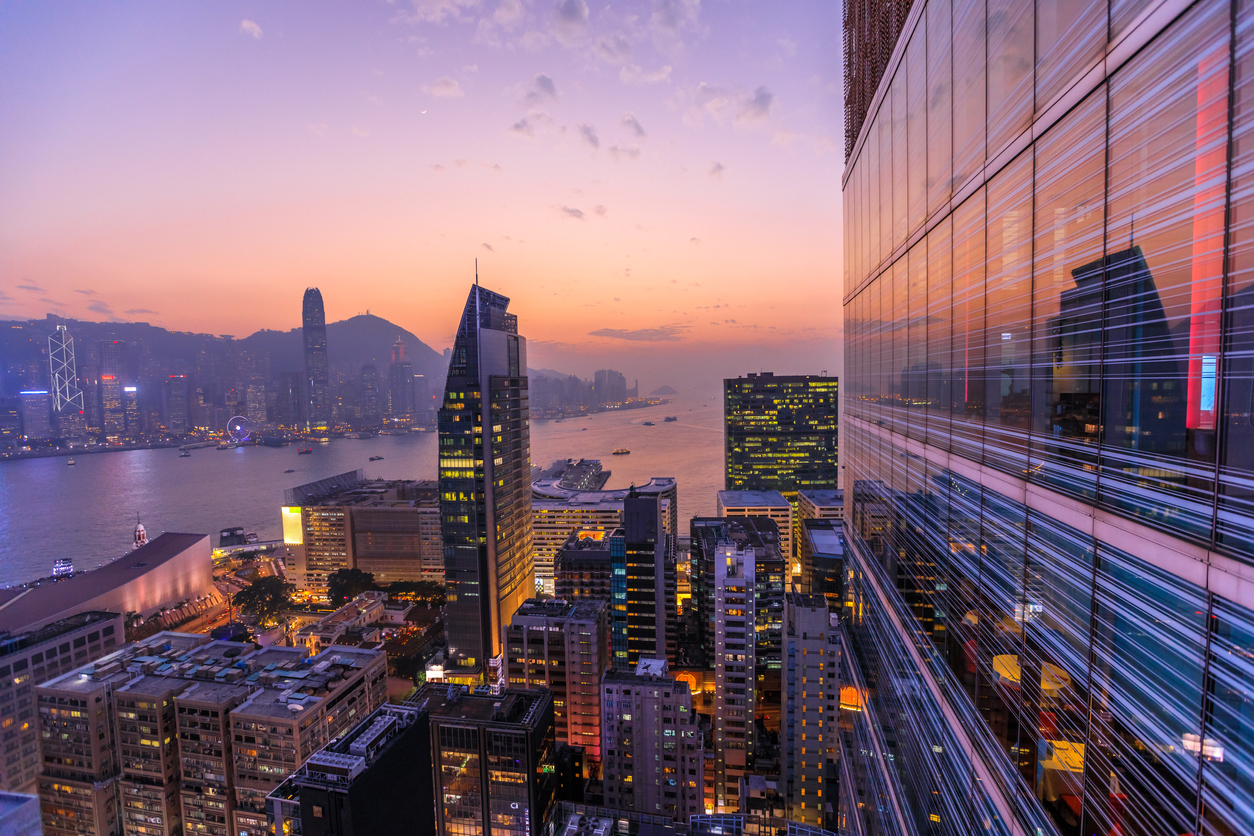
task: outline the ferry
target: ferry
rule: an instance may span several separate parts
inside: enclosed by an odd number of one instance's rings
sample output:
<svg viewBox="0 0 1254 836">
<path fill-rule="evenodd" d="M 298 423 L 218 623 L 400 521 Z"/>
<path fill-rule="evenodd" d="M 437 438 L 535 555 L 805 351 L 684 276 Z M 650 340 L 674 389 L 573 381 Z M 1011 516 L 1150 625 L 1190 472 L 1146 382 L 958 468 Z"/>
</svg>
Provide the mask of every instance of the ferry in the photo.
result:
<svg viewBox="0 0 1254 836">
<path fill-rule="evenodd" d="M 369 457 L 369 461 L 373 462 L 383 460 L 384 457 L 375 455 L 377 456 L 373 456 Z"/>
<path fill-rule="evenodd" d="M 655 426 L 655 423 L 651 421 L 644 421 L 642 426 Z"/>
<path fill-rule="evenodd" d="M 179 453 L 179 457 L 190 457 L 191 455 L 190 451 L 186 450 L 184 450 Z"/>
<path fill-rule="evenodd" d="M 55 578 L 59 577 L 72 576 L 74 573 L 73 561 L 69 558 L 58 558 L 54 563 L 51 575 Z"/>
<path fill-rule="evenodd" d="M 617 448 L 612 451 L 612 455 L 626 455 L 631 453 L 630 449 L 626 448 Z"/>
<path fill-rule="evenodd" d="M 289 468 L 284 471 L 284 473 L 293 473 L 295 472 L 294 469 Z"/>
<path fill-rule="evenodd" d="M 664 423 L 677 422 L 678 420 L 677 416 L 666 416 L 664 419 Z"/>
<path fill-rule="evenodd" d="M 67 466 L 75 466 L 75 461 L 72 457 L 70 458 L 69 458 L 67 462 Z"/>
<path fill-rule="evenodd" d="M 301 455 L 312 454 L 314 448 L 310 447 L 305 447 L 303 448 L 298 448 L 298 454 Z"/>
</svg>

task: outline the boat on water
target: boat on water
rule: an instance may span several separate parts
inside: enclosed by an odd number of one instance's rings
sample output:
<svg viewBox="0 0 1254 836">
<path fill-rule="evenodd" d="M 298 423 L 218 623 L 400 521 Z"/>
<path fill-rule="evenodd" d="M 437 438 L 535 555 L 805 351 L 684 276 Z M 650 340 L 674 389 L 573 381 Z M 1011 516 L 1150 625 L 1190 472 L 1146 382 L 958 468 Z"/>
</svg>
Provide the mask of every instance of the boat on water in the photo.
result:
<svg viewBox="0 0 1254 836">
<path fill-rule="evenodd" d="M 678 420 L 677 416 L 666 416 L 664 419 L 664 423 L 675 422 Z"/>
<path fill-rule="evenodd" d="M 59 558 L 54 561 L 51 575 L 55 578 L 60 577 L 72 576 L 74 572 L 73 560 L 69 558 Z"/>
<path fill-rule="evenodd" d="M 221 443 L 215 448 L 218 450 L 226 450 L 231 449 L 229 445 L 225 443 Z"/>
<path fill-rule="evenodd" d="M 626 448 L 617 448 L 612 451 L 612 455 L 626 455 L 631 453 L 630 449 Z"/>
<path fill-rule="evenodd" d="M 585 427 L 580 429 L 582 430 L 580 431 L 587 431 L 587 428 Z"/>
<path fill-rule="evenodd" d="M 371 462 L 383 460 L 384 457 L 375 455 L 377 456 L 371 456 L 369 459 Z"/>
<path fill-rule="evenodd" d="M 298 448 L 298 454 L 301 455 L 312 454 L 314 448 L 310 447 L 305 447 L 303 448 Z"/>
<path fill-rule="evenodd" d="M 293 469 L 289 468 L 284 471 L 284 473 L 293 473 L 296 471 Z"/>
<path fill-rule="evenodd" d="M 75 461 L 72 457 L 70 458 L 69 458 L 67 462 L 67 466 L 73 466 L 75 465 Z"/>
<path fill-rule="evenodd" d="M 642 425 L 645 426 L 655 426 L 655 423 L 651 421 L 644 421 Z"/>
<path fill-rule="evenodd" d="M 191 452 L 187 450 L 184 450 L 179 453 L 179 457 L 189 457 L 191 456 Z"/>
</svg>

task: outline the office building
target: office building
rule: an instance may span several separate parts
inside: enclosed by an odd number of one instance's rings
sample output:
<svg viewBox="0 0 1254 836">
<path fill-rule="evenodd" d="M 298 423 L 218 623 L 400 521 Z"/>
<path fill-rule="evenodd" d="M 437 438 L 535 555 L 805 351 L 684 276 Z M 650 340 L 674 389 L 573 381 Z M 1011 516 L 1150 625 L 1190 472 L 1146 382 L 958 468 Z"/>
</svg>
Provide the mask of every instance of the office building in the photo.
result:
<svg viewBox="0 0 1254 836">
<path fill-rule="evenodd" d="M 802 593 L 824 596 L 833 610 L 839 611 L 845 600 L 845 525 L 843 520 L 831 519 L 807 519 L 802 523 L 801 558 L 803 571 L 799 586 Z"/>
<path fill-rule="evenodd" d="M 666 817 L 685 824 L 691 815 L 704 812 L 704 739 L 687 682 L 670 678 L 665 659 L 640 658 L 633 669 L 607 670 L 601 683 L 604 759 L 602 773 L 606 806 L 629 812 Z"/>
<path fill-rule="evenodd" d="M 861 711 L 851 713 L 850 753 L 871 832 L 1223 834 L 1254 831 L 1254 738 L 1249 734 L 1254 543 L 1250 296 L 1251 86 L 1254 22 L 1247 7 L 1220 2 L 1032 6 L 925 0 L 913 4 L 850 150 L 844 173 L 846 378 L 844 432 L 851 679 L 867 696 Z"/>
<path fill-rule="evenodd" d="M 252 643 L 213 641 L 203 635 L 163 632 L 51 679 L 36 688 L 44 763 L 38 782 L 44 830 L 48 836 L 105 836 L 116 833 L 258 836 L 269 833 L 264 806 L 264 797 L 316 750 L 383 703 L 386 691 L 386 662 L 382 653 L 341 647 L 307 659 L 303 649 L 271 647 L 258 650 Z"/>
<path fill-rule="evenodd" d="M 824 375 L 796 375 L 780 376 L 765 372 L 724 380 L 725 432 L 725 488 L 730 491 L 781 491 L 791 502 L 800 489 L 834 489 L 838 487 L 838 380 Z"/>
<path fill-rule="evenodd" d="M 162 420 L 167 430 L 174 435 L 184 435 L 194 426 L 191 417 L 192 396 L 194 391 L 191 380 L 185 375 L 169 375 L 163 388 Z M 250 420 L 255 420 L 249 415 Z"/>
<path fill-rule="evenodd" d="M 603 470 L 600 460 L 558 460 L 534 477 L 532 483 L 533 551 L 537 588 L 548 594 L 553 594 L 554 563 L 557 553 L 576 529 L 609 531 L 622 525 L 622 508 L 629 489 L 605 490 L 604 486 L 612 474 Z M 664 531 L 675 536 L 678 532 L 677 481 L 672 477 L 653 477 L 646 484 L 633 487 L 637 493 L 645 495 L 657 494 L 662 499 Z"/>
<path fill-rule="evenodd" d="M 277 834 L 299 833 L 303 836 L 411 836 L 435 836 L 430 726 L 425 710 L 413 705 L 384 705 L 367 716 L 346 735 L 312 754 L 303 766 L 267 796 L 269 817 Z"/>
<path fill-rule="evenodd" d="M 33 630 L 0 634 L 0 741 L 4 754 L 0 764 L 0 791 L 31 794 L 37 790 L 36 780 L 40 769 L 39 729 L 34 690 L 37 685 L 112 651 L 124 638 L 123 616 L 119 613 L 87 611 Z"/>
<path fill-rule="evenodd" d="M 389 370 L 388 387 L 389 415 L 394 419 L 411 418 L 416 408 L 414 377 L 412 365 L 405 357 L 405 345 L 402 339 L 398 338 L 393 346 Z"/>
<path fill-rule="evenodd" d="M 610 663 L 609 601 L 594 599 L 566 601 L 561 599 L 528 599 L 516 612 L 505 631 L 507 687 L 519 689 L 547 688 L 553 696 L 556 743 L 581 747 L 587 762 L 600 764 L 601 756 L 601 710 L 599 694 L 601 678 Z"/>
<path fill-rule="evenodd" d="M 677 649 L 677 614 L 676 539 L 662 529 L 661 497 L 657 494 L 639 495 L 633 493 L 624 499 L 624 525 L 609 535 L 612 568 L 611 589 L 611 614 L 613 661 L 614 666 L 634 667 L 640 657 L 674 661 Z"/>
<path fill-rule="evenodd" d="M 122 406 L 124 426 L 124 435 L 126 440 L 133 442 L 138 440 L 143 436 L 144 428 L 139 401 L 139 387 L 134 385 L 124 385 L 122 389 Z"/>
<path fill-rule="evenodd" d="M 572 601 L 582 598 L 591 598 L 609 601 L 611 597 L 611 583 L 613 568 L 609 542 L 606 538 L 609 532 L 601 529 L 578 529 L 571 533 L 564 546 L 559 550 L 555 563 L 554 589 L 556 598 Z"/>
<path fill-rule="evenodd" d="M 526 339 L 518 335 L 516 316 L 507 312 L 509 299 L 477 285 L 472 287 L 456 335 L 439 422 L 439 486 L 447 593 L 446 626 L 450 661 L 468 680 L 485 676 L 488 660 L 500 657 L 502 630 L 522 601 L 535 594 L 531 551 L 532 523 L 527 388 Z"/>
<path fill-rule="evenodd" d="M 244 414 L 253 425 L 258 428 L 267 423 L 269 418 L 269 412 L 267 404 L 267 385 L 264 380 L 257 378 L 252 378 L 244 385 Z"/>
<path fill-rule="evenodd" d="M 386 480 L 365 480 L 361 471 L 352 471 L 288 490 L 282 512 L 285 543 L 291 555 L 288 575 L 298 588 L 314 596 L 325 596 L 328 576 L 341 569 L 355 568 L 373 574 L 377 583 L 424 580 L 440 581 L 443 577 L 443 559 L 438 497 L 434 481 Z"/>
<path fill-rule="evenodd" d="M 794 523 L 794 507 L 781 492 L 776 490 L 754 490 L 738 491 L 726 490 L 717 492 L 716 516 L 726 518 L 752 516 L 762 516 L 771 519 L 776 525 L 781 545 L 782 554 L 792 562 L 793 574 L 800 574 L 800 568 L 795 559 L 793 539 Z"/>
<path fill-rule="evenodd" d="M 307 288 L 304 294 L 302 308 L 302 327 L 305 381 L 304 392 L 306 402 L 304 410 L 307 430 L 317 434 L 324 434 L 330 429 L 331 413 L 331 395 L 328 375 L 329 367 L 325 313 L 322 296 L 318 288 Z"/>
<path fill-rule="evenodd" d="M 52 396 L 47 390 L 28 390 L 18 393 L 23 437 L 27 441 L 49 441 L 55 436 L 52 420 Z"/>
<path fill-rule="evenodd" d="M 555 751 L 552 696 L 548 691 L 507 689 L 494 696 L 466 694 L 458 685 L 426 685 L 410 703 L 425 708 L 430 717 L 431 750 L 435 779 L 436 831 L 439 836 L 506 833 L 522 836 L 540 836 L 551 817 L 555 800 Z"/>
<path fill-rule="evenodd" d="M 275 409 L 275 421 L 281 428 L 295 428 L 301 421 L 303 401 L 301 393 L 301 377 L 298 372 L 280 372 L 278 379 L 278 388 Z"/>
<path fill-rule="evenodd" d="M 129 385 L 130 379 L 127 343 L 116 340 L 106 340 L 101 342 L 99 347 L 100 359 L 98 392 L 99 396 L 101 431 L 101 440 L 110 443 L 120 441 L 127 435 L 127 419 L 122 388 Z"/>
<path fill-rule="evenodd" d="M 839 815 L 837 766 L 840 751 L 838 659 L 840 644 L 836 629 L 831 625 L 827 600 L 821 596 L 790 593 L 785 596 L 783 641 L 785 646 L 785 716 L 781 728 L 782 759 L 786 818 L 836 831 Z"/>
<path fill-rule="evenodd" d="M 159 609 L 217 594 L 212 579 L 211 549 L 207 535 L 166 532 L 100 568 L 31 587 L 0 590 L 0 631 L 24 633 L 87 611 L 134 612 L 146 617 Z"/>
<path fill-rule="evenodd" d="M 381 396 L 387 393 L 381 393 L 380 378 L 377 366 L 371 362 L 362 366 L 360 377 L 360 401 L 362 420 L 365 425 L 372 426 L 379 424 L 382 419 Z"/>
<path fill-rule="evenodd" d="M 798 492 L 794 505 L 792 539 L 794 555 L 801 566 L 801 574 L 804 578 L 806 568 L 802 559 L 803 544 L 801 540 L 803 522 L 808 519 L 844 519 L 844 491 L 839 489 L 810 489 Z"/>
<path fill-rule="evenodd" d="M 86 408 L 83 393 L 78 384 L 78 377 L 76 367 L 76 356 L 74 340 L 64 324 L 58 324 L 56 331 L 48 339 L 48 352 L 54 411 L 59 416 L 84 413 Z"/>
</svg>

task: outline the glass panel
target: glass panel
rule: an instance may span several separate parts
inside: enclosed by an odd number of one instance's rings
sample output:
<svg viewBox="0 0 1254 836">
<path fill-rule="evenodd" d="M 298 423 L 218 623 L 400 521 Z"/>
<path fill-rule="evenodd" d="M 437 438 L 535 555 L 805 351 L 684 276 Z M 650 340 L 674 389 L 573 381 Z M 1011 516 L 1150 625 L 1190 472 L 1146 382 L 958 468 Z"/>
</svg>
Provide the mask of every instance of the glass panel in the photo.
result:
<svg viewBox="0 0 1254 836">
<path fill-rule="evenodd" d="M 928 200 L 927 212 L 929 216 L 940 208 L 951 197 L 953 184 L 952 83 L 952 44 L 950 0 L 933 0 L 925 7 L 925 21 L 928 33 L 926 49 L 927 55 L 927 169 Z"/>
<path fill-rule="evenodd" d="M 1217 541 L 1248 559 L 1254 558 L 1254 10 L 1249 2 L 1242 2 L 1237 15 L 1232 144 L 1233 152 L 1229 238 L 1227 343 L 1223 366 L 1227 403 L 1223 418 L 1225 439 L 1219 473 L 1220 487 Z"/>
<path fill-rule="evenodd" d="M 1023 0 L 988 0 L 987 16 L 988 48 L 988 154 L 995 154 L 1007 143 L 1029 126 L 1033 111 L 1034 27 L 1034 4 Z"/>
<path fill-rule="evenodd" d="M 1075 76 L 1084 71 L 1103 54 L 1106 38 L 1107 3 L 1103 0 L 1037 0 L 1036 7 L 1036 104 L 1039 109 L 1045 108 Z"/>
<path fill-rule="evenodd" d="M 1254 832 L 1254 648 L 1254 612 L 1216 597 L 1214 603 L 1208 684 L 1208 720 L 1204 738 L 1200 744 L 1204 761 L 1202 790 L 1204 803 L 1203 832 L 1209 836 L 1232 836 Z"/>
<path fill-rule="evenodd" d="M 1027 430 L 1029 422 L 1029 353 L 1031 337 L 1031 257 L 1032 155 L 1026 152 L 1018 157 L 992 179 L 988 185 L 986 318 L 985 325 L 985 461 L 995 467 L 1022 476 L 1026 471 Z"/>
<path fill-rule="evenodd" d="M 976 461 L 980 461 L 983 437 L 983 400 L 984 390 L 982 381 L 985 287 L 984 230 L 984 192 L 982 188 L 955 210 L 953 241 L 953 285 L 952 402 L 951 443 L 953 452 Z"/>
<path fill-rule="evenodd" d="M 916 27 L 907 46 L 904 65 L 906 76 L 906 113 L 908 137 L 907 236 L 923 224 L 927 207 L 927 133 L 925 28 L 921 25 Z"/>
<path fill-rule="evenodd" d="M 908 282 L 907 290 L 909 303 L 905 391 L 905 405 L 909 412 L 909 436 L 922 441 L 926 437 L 924 413 L 930 364 L 927 337 L 928 326 L 927 267 L 927 239 L 923 238 L 909 251 Z"/>
<path fill-rule="evenodd" d="M 908 216 L 907 175 L 910 168 L 908 160 L 906 78 L 905 65 L 898 68 L 891 84 L 891 122 L 893 165 L 892 170 L 893 198 L 892 215 L 892 250 L 896 249 L 905 243 L 908 233 Z"/>
<path fill-rule="evenodd" d="M 949 471 L 948 476 L 950 481 L 948 534 L 949 550 L 945 556 L 947 567 L 942 573 L 947 581 L 942 606 L 950 632 L 946 653 L 948 664 L 972 703 L 976 703 L 979 683 L 978 654 L 978 634 L 980 599 L 979 549 L 982 491 L 979 485 Z"/>
<path fill-rule="evenodd" d="M 891 294 L 892 305 L 889 326 L 892 332 L 891 379 L 892 404 L 895 408 L 891 417 L 892 427 L 895 431 L 905 433 L 907 424 L 907 416 L 902 408 L 905 402 L 905 383 L 907 368 L 907 349 L 909 312 L 908 297 L 908 260 L 904 255 L 893 264 L 891 272 L 892 289 Z"/>
<path fill-rule="evenodd" d="M 952 216 L 947 216 L 932 229 L 927 238 L 928 256 L 927 282 L 928 288 L 927 337 L 928 343 L 927 368 L 927 412 L 928 444 L 949 450 L 949 424 L 952 341 L 953 316 L 952 253 Z"/>
<path fill-rule="evenodd" d="M 879 241 L 877 265 L 882 264 L 893 250 L 892 240 L 893 236 L 893 145 L 890 96 L 884 96 L 878 116 L 879 130 L 879 166 L 878 175 L 880 192 L 879 213 Z"/>
<path fill-rule="evenodd" d="M 1074 765 L 1084 769 L 1084 832 L 1118 832 L 1128 836 L 1173 836 L 1196 832 L 1198 757 L 1188 745 L 1200 735 L 1203 660 L 1207 603 L 1205 591 L 1103 543 L 1099 545 L 1099 565 L 1091 689 L 1090 737 L 1086 748 L 1054 752 L 1061 784 L 1072 782 Z"/>
<path fill-rule="evenodd" d="M 986 102 L 985 67 L 986 53 L 985 8 L 983 0 L 959 0 L 953 11 L 953 138 L 953 165 L 954 189 L 960 188 L 983 164 L 985 151 L 985 110 Z"/>
<path fill-rule="evenodd" d="M 1035 246 L 1033 304 L 1033 446 L 1030 475 L 1033 480 L 1082 497 L 1095 496 L 1100 392 L 1102 290 L 1101 283 L 1104 196 L 1105 94 L 1104 86 L 1045 134 L 1036 144 Z"/>
<path fill-rule="evenodd" d="M 1228 19 L 1205 5 L 1195 8 L 1115 75 L 1111 83 L 1106 285 L 1107 315 L 1101 498 L 1108 503 L 1174 528 L 1210 539 L 1216 418 L 1216 389 L 1224 233 L 1227 124 Z"/>
</svg>

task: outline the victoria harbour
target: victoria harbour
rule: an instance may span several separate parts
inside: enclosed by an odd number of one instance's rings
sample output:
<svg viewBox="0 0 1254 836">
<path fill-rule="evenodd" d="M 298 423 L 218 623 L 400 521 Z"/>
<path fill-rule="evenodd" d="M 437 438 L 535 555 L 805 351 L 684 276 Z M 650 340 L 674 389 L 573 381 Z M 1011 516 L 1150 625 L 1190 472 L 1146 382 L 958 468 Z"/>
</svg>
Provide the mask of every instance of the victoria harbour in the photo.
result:
<svg viewBox="0 0 1254 836">
<path fill-rule="evenodd" d="M 203 447 L 184 459 L 172 448 L 78 455 L 72 468 L 62 456 L 0 463 L 0 494 L 7 499 L 0 507 L 0 585 L 12 585 L 47 575 L 55 559 L 69 557 L 78 569 L 89 569 L 122 555 L 129 547 L 137 514 L 150 532 L 179 531 L 216 535 L 221 528 L 240 526 L 266 540 L 281 537 L 279 509 L 288 488 L 361 467 L 369 478 L 435 479 L 437 434 L 428 432 L 337 440 L 313 447 L 312 455 L 298 455 L 296 445 L 278 448 L 253 445 L 224 451 Z M 657 476 L 682 475 L 679 493 L 679 519 L 714 514 L 714 493 L 722 487 L 722 399 L 691 397 L 673 399 L 670 404 L 625 411 L 607 411 L 580 418 L 533 420 L 531 428 L 531 464 L 543 467 L 561 458 L 598 458 L 612 474 L 607 487 L 619 488 Z M 630 455 L 611 455 L 619 447 L 630 448 Z M 663 423 L 665 415 L 676 415 L 678 422 Z M 69 509 L 65 514 L 49 514 L 54 507 Z"/>
</svg>

